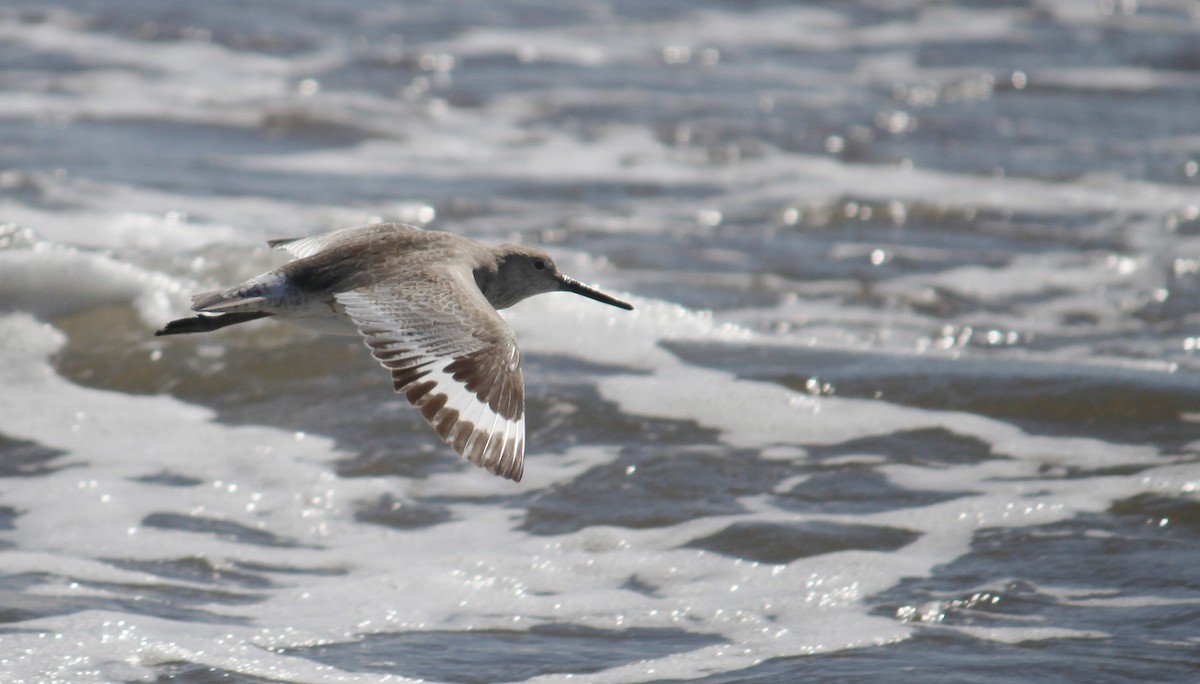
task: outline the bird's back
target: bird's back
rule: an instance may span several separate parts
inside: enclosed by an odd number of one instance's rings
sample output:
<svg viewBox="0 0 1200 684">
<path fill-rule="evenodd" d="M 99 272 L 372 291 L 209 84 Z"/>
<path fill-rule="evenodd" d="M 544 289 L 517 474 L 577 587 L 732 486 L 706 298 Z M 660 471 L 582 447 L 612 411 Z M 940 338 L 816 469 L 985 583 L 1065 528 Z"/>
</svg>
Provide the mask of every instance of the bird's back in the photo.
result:
<svg viewBox="0 0 1200 684">
<path fill-rule="evenodd" d="M 451 233 L 424 230 L 401 224 L 378 224 L 354 230 L 348 235 L 329 234 L 329 238 L 314 251 L 286 264 L 279 269 L 291 286 L 307 292 L 333 294 L 372 286 L 389 281 L 398 282 L 434 269 L 457 267 L 473 268 L 489 254 L 488 248 L 467 238 Z M 286 250 L 290 243 L 279 243 Z"/>
<path fill-rule="evenodd" d="M 268 243 L 271 247 L 288 251 L 297 258 L 274 270 L 225 289 L 200 293 L 192 298 L 193 309 L 200 312 L 217 313 L 263 310 L 288 309 L 312 300 L 330 301 L 335 293 L 372 286 L 380 282 L 412 277 L 423 270 L 472 258 L 482 245 L 450 233 L 423 230 L 406 224 L 382 223 L 336 231 L 306 238 L 273 240 Z"/>
</svg>

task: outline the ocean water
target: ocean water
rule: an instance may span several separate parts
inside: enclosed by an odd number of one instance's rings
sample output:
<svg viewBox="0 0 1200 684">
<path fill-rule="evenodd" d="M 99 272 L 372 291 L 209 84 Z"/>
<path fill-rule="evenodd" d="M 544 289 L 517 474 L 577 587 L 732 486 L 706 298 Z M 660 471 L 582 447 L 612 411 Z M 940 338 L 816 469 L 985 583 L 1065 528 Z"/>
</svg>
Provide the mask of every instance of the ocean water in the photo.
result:
<svg viewBox="0 0 1200 684">
<path fill-rule="evenodd" d="M 714 2 L 156 2 L 149 0 L 9 0 L 0 11 L 0 680 L 7 682 L 830 682 L 1195 681 L 1200 675 L 1200 274 L 1200 9 L 1174 0 Z M 541 244 L 574 276 L 635 302 L 631 313 L 560 293 L 533 298 L 505 312 L 521 341 L 528 393 L 528 459 L 522 484 L 500 480 L 453 457 L 355 341 L 260 321 L 206 335 L 155 339 L 160 324 L 186 314 L 190 293 L 232 283 L 283 263 L 264 243 L 377 220 L 401 220 L 490 242 Z"/>
</svg>

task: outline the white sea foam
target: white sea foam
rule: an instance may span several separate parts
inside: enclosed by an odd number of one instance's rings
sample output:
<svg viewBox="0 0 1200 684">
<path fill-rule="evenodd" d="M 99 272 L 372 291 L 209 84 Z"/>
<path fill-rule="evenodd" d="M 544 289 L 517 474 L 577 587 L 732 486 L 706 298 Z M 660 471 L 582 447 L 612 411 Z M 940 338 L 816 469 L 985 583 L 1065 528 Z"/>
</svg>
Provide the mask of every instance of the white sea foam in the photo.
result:
<svg viewBox="0 0 1200 684">
<path fill-rule="evenodd" d="M 767 658 L 818 652 L 903 639 L 909 628 L 863 613 L 863 598 L 963 554 L 978 526 L 1039 524 L 1104 507 L 1115 498 L 1196 481 L 1195 469 L 1082 481 L 1028 491 L 1011 478 L 1032 475 L 1039 464 L 1065 459 L 1095 463 L 1154 461 L 1153 450 L 1115 447 L 1100 442 L 1028 437 L 1008 426 L 976 417 L 895 407 L 885 403 L 817 398 L 677 363 L 656 342 L 677 335 L 720 339 L 732 333 L 706 319 L 645 302 L 628 323 L 583 301 L 514 316 L 532 348 L 652 371 L 650 376 L 618 375 L 599 382 L 604 396 L 630 414 L 689 420 L 717 429 L 723 441 L 742 448 L 837 441 L 877 431 L 943 426 L 984 439 L 1003 453 L 1028 459 L 946 469 L 931 483 L 925 470 L 890 465 L 883 472 L 905 487 L 977 490 L 981 495 L 919 509 L 875 515 L 873 523 L 919 529 L 925 535 L 907 549 L 885 555 L 841 553 L 774 567 L 678 548 L 735 520 L 796 522 L 797 517 L 759 508 L 746 515 L 646 531 L 594 528 L 545 540 L 514 532 L 515 515 L 483 503 L 454 505 L 455 522 L 409 532 L 353 524 L 350 503 L 408 489 L 469 499 L 497 492 L 503 483 L 466 473 L 417 484 L 332 478 L 329 463 L 338 456 L 323 439 L 268 429 L 222 427 L 205 411 L 162 397 L 133 397 L 75 387 L 57 377 L 45 360 L 61 345 L 61 335 L 27 318 L 8 316 L 4 323 L 6 388 L 0 433 L 64 451 L 62 470 L 4 494 L 3 503 L 24 512 L 10 536 L 25 552 L 4 562 L 7 570 L 53 569 L 65 583 L 44 588 L 51 595 L 87 594 L 66 584 L 84 579 L 151 586 L 162 581 L 119 570 L 94 559 L 106 557 L 158 559 L 201 555 L 220 565 L 227 559 L 297 567 L 345 568 L 348 576 L 283 578 L 263 603 L 212 609 L 217 613 L 251 618 L 254 628 L 168 623 L 153 618 L 86 612 L 27 624 L 50 635 L 5 637 L 10 644 L 39 649 L 29 668 L 60 661 L 62 673 L 96 672 L 95 680 L 134 677 L 159 663 L 182 659 L 243 673 L 302 681 L 383 681 L 260 651 L 399 630 L 489 628 L 522 629 L 531 624 L 562 622 L 601 628 L 676 627 L 723 636 L 730 644 L 596 673 L 595 681 L 638 681 L 649 676 L 687 676 L 748 666 Z M 144 526 L 145 516 L 165 512 L 220 519 L 309 544 L 316 548 L 266 548 Z M 533 450 L 529 486 L 535 491 L 616 457 L 604 448 L 545 457 Z M 164 470 L 203 481 L 202 486 L 173 490 L 139 483 L 136 478 Z M 580 337 L 543 324 L 564 313 L 580 324 L 593 319 L 593 346 L 577 347 Z M 634 597 L 619 588 L 631 574 L 661 589 L 658 597 Z M 1012 632 L 980 632 L 979 638 L 1013 639 Z M 71 507 L 44 506 L 49 500 L 72 501 Z M 21 677 L 21 661 L 9 672 Z"/>
<path fill-rule="evenodd" d="M 244 562 L 338 574 L 281 573 L 259 602 L 205 607 L 215 615 L 249 620 L 248 626 L 181 623 L 139 615 L 89 611 L 28 621 L 32 633 L 2 637 L 6 643 L 38 652 L 5 665 L 14 681 L 49 671 L 66 678 L 91 671 L 91 681 L 147 676 L 160 664 L 182 659 L 249 675 L 304 681 L 399 681 L 380 676 L 355 674 L 267 650 L 353 640 L 365 634 L 429 630 L 519 630 L 554 622 L 604 629 L 673 628 L 720 636 L 725 643 L 594 673 L 593 682 L 631 682 L 653 677 L 689 677 L 752 666 L 767 659 L 902 641 L 915 626 L 867 613 L 867 597 L 963 556 L 980 527 L 1038 525 L 1104 509 L 1114 500 L 1153 491 L 1188 491 L 1200 477 L 1194 466 L 1165 465 L 1155 448 L 1029 435 L 1008 424 L 970 414 L 909 408 L 879 401 L 818 397 L 684 363 L 662 345 L 665 340 L 747 344 L 760 338 L 741 327 L 668 303 L 637 297 L 635 312 L 615 311 L 580 298 L 558 295 L 532 299 L 507 313 L 528 353 L 566 355 L 630 370 L 596 378 L 601 395 L 626 414 L 691 422 L 716 431 L 723 444 L 803 461 L 803 446 L 937 427 L 980 440 L 1008 459 L 938 469 L 886 464 L 877 470 L 907 489 L 975 492 L 952 501 L 869 515 L 796 515 L 754 495 L 741 502 L 747 512 L 643 530 L 594 526 L 548 538 L 517 531 L 521 514 L 489 502 L 512 485 L 467 471 L 419 481 L 334 477 L 331 464 L 342 455 L 324 438 L 263 427 L 228 427 L 215 422 L 211 412 L 167 397 L 138 397 L 79 387 L 57 376 L 49 360 L 65 343 L 62 333 L 21 313 L 1 319 L 6 352 L 0 374 L 9 390 L 0 399 L 0 433 L 65 453 L 53 465 L 67 466 L 4 493 L 0 502 L 22 512 L 8 536 L 22 551 L 3 558 L 7 572 L 50 572 L 56 579 L 37 587 L 35 598 L 81 600 L 106 594 L 88 585 L 181 586 L 181 581 L 114 567 L 106 558 L 165 560 L 202 556 L 218 567 Z M 146 298 L 173 282 L 94 252 L 50 245 L 40 249 L 3 251 L 18 272 L 45 278 L 15 306 L 44 315 Z M 780 564 L 756 563 L 684 546 L 736 523 L 793 524 L 806 521 L 880 525 L 918 531 L 918 540 L 892 553 L 842 551 Z M 403 530 L 361 524 L 354 519 L 355 503 L 384 497 L 450 496 L 453 520 L 430 528 Z M 528 491 L 545 491 L 619 457 L 614 448 L 583 447 L 561 455 L 542 453 L 531 447 Z M 263 545 L 147 525 L 150 516 L 163 513 L 233 523 L 298 545 Z M 1029 482 L 1041 468 L 1064 464 L 1092 468 L 1136 464 L 1150 468 L 1135 475 Z M 972 630 L 973 637 L 1005 642 L 1095 636 L 1057 628 Z M 605 280 L 602 265 L 566 254 L 571 271 L 589 280 Z M 162 472 L 198 480 L 195 487 L 163 487 L 141 479 Z M 71 283 L 64 265 L 89 273 L 87 289 Z M 652 596 L 622 589 L 630 577 L 656 589 Z M 71 501 L 70 507 L 46 506 L 45 501 Z"/>
<path fill-rule="evenodd" d="M 166 309 L 162 305 L 175 284 L 171 279 L 116 260 L 104 255 L 46 242 L 34 242 L 29 248 L 0 251 L 0 310 L 16 310 L 32 312 L 40 316 L 50 317 L 121 304 L 138 304 L 148 318 L 162 315 Z"/>
<path fill-rule="evenodd" d="M 545 539 L 514 531 L 517 515 L 481 502 L 455 504 L 453 521 L 428 529 L 404 531 L 354 524 L 351 503 L 395 491 L 398 484 L 374 479 L 340 480 L 328 469 L 336 454 L 323 439 L 263 428 L 221 426 L 205 411 L 164 397 L 134 397 L 73 386 L 54 374 L 45 360 L 63 343 L 61 334 L 24 316 L 7 316 L 3 333 L 15 345 L 4 366 L 7 393 L 0 432 L 64 452 L 63 468 L 4 496 L 4 503 L 24 511 L 11 536 L 26 553 L 8 561 L 13 569 L 52 565 L 61 576 L 152 586 L 161 580 L 106 567 L 101 557 L 157 559 L 201 555 L 218 564 L 233 560 L 299 567 L 345 568 L 347 575 L 288 577 L 260 603 L 211 609 L 216 613 L 253 619 L 254 628 L 222 627 L 215 644 L 212 627 L 190 625 L 163 633 L 158 619 L 87 613 L 35 621 L 47 632 L 77 634 L 82 620 L 120 646 L 121 657 L 98 663 L 93 649 L 85 649 L 100 678 L 127 675 L 130 666 L 151 667 L 169 653 L 243 673 L 286 672 L 298 681 L 344 681 L 347 675 L 303 661 L 275 656 L 248 657 L 257 646 L 283 647 L 352 639 L 358 634 L 420 629 L 518 629 L 552 621 L 606 629 L 678 627 L 722 636 L 730 644 L 598 672 L 594 681 L 637 681 L 648 676 L 696 676 L 708 671 L 749 666 L 764 659 L 902 640 L 909 627 L 863 613 L 861 601 L 907 574 L 921 573 L 964 552 L 977 525 L 1002 523 L 1014 512 L 1013 485 L 995 484 L 979 497 L 875 516 L 877 524 L 911 527 L 926 535 L 909 549 L 886 555 L 846 551 L 780 565 L 747 562 L 680 545 L 719 531 L 732 521 L 795 522 L 798 517 L 753 504 L 746 514 L 641 531 L 596 527 Z M 870 426 L 880 432 L 947 424 L 1008 447 L 1040 453 L 1071 444 L 1051 439 L 1030 447 L 1012 429 L 984 419 L 893 407 L 877 402 L 818 399 L 676 363 L 655 341 L 682 334 L 720 340 L 730 333 L 706 320 L 649 305 L 592 359 L 616 364 L 635 359 L 654 376 L 612 376 L 600 389 L 629 413 L 696 421 L 719 430 L 723 440 L 740 447 L 843 440 Z M 301 543 L 299 548 L 265 547 L 145 526 L 148 515 L 169 512 L 232 522 Z M 1084 483 L 1024 499 L 1021 525 L 1043 510 L 1041 520 L 1057 519 L 1146 486 L 1141 477 L 1113 478 L 1115 488 L 1099 497 Z M 521 323 L 544 351 L 579 353 L 576 334 L 565 337 L 538 325 L 532 318 L 570 313 L 572 308 L 553 305 L 525 312 Z M 410 486 L 461 496 L 500 486 L 471 473 Z M 163 471 L 200 480 L 201 486 L 177 489 L 143 483 L 137 478 Z M 960 480 L 946 479 L 942 486 L 977 488 L 990 478 L 963 466 Z M 631 576 L 658 588 L 655 596 L 630 595 L 619 587 Z M 67 597 L 80 590 L 52 583 L 42 591 Z M 592 450 L 575 467 L 615 456 Z M 570 453 L 554 480 L 573 478 Z M 41 506 L 48 499 L 73 501 L 70 508 Z M 1104 444 L 1071 446 L 1072 452 L 1094 452 Z M 753 416 L 736 409 L 754 396 Z M 619 325 L 599 315 L 600 329 Z M 893 465 L 890 475 L 902 480 L 903 469 Z"/>
<path fill-rule="evenodd" d="M 213 121 L 246 125 L 257 123 L 256 107 L 242 106 L 259 101 L 264 95 L 285 95 L 292 66 L 286 59 L 232 50 L 205 41 L 137 42 L 90 30 L 69 13 L 57 13 L 48 21 L 33 23 L 0 21 L 0 38 L 32 52 L 72 57 L 91 68 L 55 77 L 54 88 L 28 88 L 16 97 L 6 97 L 0 110 L 4 115 L 34 119 L 87 116 L 102 118 L 139 117 Z M 160 73 L 160 78 L 145 78 L 145 73 Z"/>
<path fill-rule="evenodd" d="M 325 436 L 265 426 L 223 425 L 213 411 L 165 396 L 137 396 L 79 386 L 56 372 L 68 339 L 45 321 L 111 306 L 133 306 L 150 327 L 184 311 L 197 282 L 267 266 L 266 256 L 249 248 L 267 238 L 309 234 L 432 201 L 418 197 L 335 206 L 254 196 L 206 196 L 58 173 L 0 177 L 12 194 L 0 201 L 4 219 L 37 229 L 36 239 L 0 250 L 0 435 L 54 453 L 43 474 L 7 481 L 0 503 L 15 512 L 0 566 L 6 576 L 42 577 L 39 585 L 5 592 L 6 604 L 38 614 L 0 637 L 5 681 L 101 681 L 151 679 L 179 661 L 244 675 L 299 682 L 405 681 L 399 676 L 348 672 L 279 650 L 402 632 L 509 630 L 556 623 L 604 629 L 664 628 L 717 637 L 723 642 L 588 674 L 589 682 L 630 682 L 735 671 L 769 659 L 898 642 L 919 630 L 946 627 L 878 615 L 871 596 L 964 558 L 980 529 L 1056 524 L 1138 495 L 1188 497 L 1200 490 L 1200 468 L 1156 446 L 1031 434 L 1010 423 L 973 414 L 810 393 L 686 362 L 667 343 L 821 351 L 870 350 L 903 365 L 922 359 L 981 358 L 962 345 L 940 350 L 944 317 L 853 304 L 856 281 L 770 281 L 791 298 L 716 315 L 633 293 L 634 313 L 562 294 L 536 298 L 506 312 L 527 354 L 565 356 L 608 367 L 587 380 L 623 415 L 695 425 L 717 435 L 707 453 L 753 453 L 780 467 L 806 465 L 812 448 L 929 429 L 978 441 L 996 458 L 923 467 L 894 463 L 868 446 L 821 463 L 865 466 L 903 490 L 957 494 L 952 500 L 863 514 L 785 511 L 777 498 L 810 477 L 798 474 L 736 500 L 737 511 L 643 529 L 598 525 L 547 536 L 520 530 L 525 511 L 508 501 L 514 485 L 470 470 L 417 477 L 336 477 L 337 462 L 350 457 Z M 1188 259 L 1198 240 L 1159 229 L 1159 217 L 1200 205 L 1200 189 L 1097 173 L 1062 180 L 968 176 L 898 163 L 863 163 L 777 150 L 768 143 L 731 165 L 716 164 L 686 143 L 671 145 L 652 125 L 607 125 L 586 131 L 529 123 L 563 108 L 669 102 L 687 119 L 694 94 L 552 83 L 467 106 L 318 87 L 292 93 L 297 78 L 353 64 L 355 47 L 333 40 L 309 54 L 285 58 L 201 41 L 139 41 L 97 31 L 69 14 L 43 23 L 0 22 L 0 39 L 32 54 L 66 56 L 86 69 L 8 76 L 0 116 L 45 122 L 139 120 L 255 128 L 270 115 L 349 127 L 378 135 L 352 147 L 280 154 L 206 156 L 204 169 L 352 179 L 386 174 L 441 179 L 646 183 L 665 191 L 605 210 L 511 200 L 522 211 L 461 217 L 438 228 L 559 226 L 666 236 L 704 211 L 714 216 L 836 205 L 847 197 L 926 206 L 1065 215 L 1101 211 L 1149 217 L 1122 236 L 1132 257 L 1107 247 L 1024 254 L 996 269 L 968 263 L 873 282 L 873 295 L 920 303 L 946 291 L 991 305 L 989 325 L 1083 339 L 1071 349 L 1018 351 L 1010 357 L 1124 370 L 1172 363 L 1099 352 L 1086 337 L 1125 326 L 1173 259 Z M 845 13 L 800 5 L 742 12 L 702 11 L 659 20 L 647 31 L 600 19 L 572 30 L 479 27 L 413 48 L 465 59 L 512 53 L 529 64 L 675 66 L 681 78 L 707 73 L 775 84 L 762 101 L 739 103 L 758 113 L 791 103 L 841 105 L 874 88 L 964 80 L 976 99 L 994 97 L 991 69 L 927 67 L 902 47 L 972 39 L 1021 42 L 1029 11 L 922 8 L 915 19 L 854 26 Z M 735 558 L 687 546 L 742 523 L 784 526 L 825 523 L 907 528 L 920 536 L 894 551 L 839 551 L 776 564 Z M 192 606 L 203 618 L 168 620 L 137 610 L 161 590 L 213 591 L 211 583 L 136 569 L 189 559 L 235 574 L 248 563 L 270 582 Z M 556 454 L 531 442 L 523 493 L 549 496 L 625 458 L 619 445 L 581 444 Z M 1140 92 L 1193 87 L 1194 77 L 1156 69 L 1043 69 L 1029 75 L 1033 85 Z M 365 523 L 355 517 L 362 504 L 386 497 L 400 505 L 441 500 L 450 520 L 414 530 Z M 976 639 L 1007 643 L 1102 638 L 1097 632 L 1039 623 L 956 629 Z M 1044 2 L 1038 8 L 1076 26 L 1170 27 L 1146 13 L 1116 18 L 1066 2 Z M 555 250 L 566 271 L 620 294 L 631 276 L 591 257 Z M 1151 606 L 1162 597 L 1082 598 L 1077 586 L 1039 587 L 1070 605 Z M 859 45 L 851 73 L 807 64 L 811 53 Z M 903 245 L 893 256 L 953 264 L 945 252 Z M 871 258 L 877 247 L 863 243 L 833 249 L 832 258 Z M 175 529 L 164 518 L 225 524 L 228 532 Z M 1007 299 L 1035 299 L 1047 289 L 1070 293 L 1004 312 Z M 749 290 L 761 274 L 737 273 L 722 286 Z M 1061 317 L 1083 313 L 1097 322 L 1081 331 L 1062 325 Z M 234 255 L 233 244 L 250 250 L 226 264 L 203 263 L 205 254 Z M 716 189 L 702 200 L 670 192 L 682 185 Z M 769 49 L 801 65 L 745 57 Z M 1065 477 L 1068 468 L 1110 472 L 1104 476 Z M 1151 143 L 1165 150 L 1192 143 L 1172 138 Z M 793 332 L 766 335 L 772 322 L 786 322 Z M 165 475 L 197 484 L 169 487 Z"/>
<path fill-rule="evenodd" d="M 214 244 L 245 244 L 259 246 L 267 239 L 301 236 L 347 226 L 360 225 L 381 219 L 377 213 L 360 209 L 319 204 L 306 204 L 259 197 L 223 197 L 191 196 L 124 184 L 44 174 L 30 174 L 30 179 L 48 201 L 69 205 L 70 209 L 51 209 L 0 198 L 0 211 L 8 222 L 34 230 L 38 238 L 65 245 L 103 250 L 144 250 L 169 254 L 187 253 Z M 388 220 L 403 217 L 412 222 L 419 222 L 419 212 L 402 203 L 396 203 Z"/>
</svg>

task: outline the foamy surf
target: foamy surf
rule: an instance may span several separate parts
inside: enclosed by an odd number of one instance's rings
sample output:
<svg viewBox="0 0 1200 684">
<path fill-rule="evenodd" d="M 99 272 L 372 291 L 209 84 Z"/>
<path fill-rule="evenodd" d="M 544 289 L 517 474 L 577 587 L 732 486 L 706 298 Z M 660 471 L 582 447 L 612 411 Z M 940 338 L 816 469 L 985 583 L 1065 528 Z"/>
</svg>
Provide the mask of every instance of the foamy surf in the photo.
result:
<svg viewBox="0 0 1200 684">
<path fill-rule="evenodd" d="M 1198 168 L 1192 149 L 1191 16 L 1173 5 L 1052 2 L 1033 8 L 857 4 L 745 8 L 465 6 L 357 7 L 335 16 L 304 3 L 283 14 L 252 7 L 89 7 L 53 0 L 0 12 L 1 98 L 0 287 L 0 589 L 5 597 L 0 667 L 4 681 L 799 681 L 913 673 L 925 680 L 1186 680 L 1194 670 L 1196 438 Z M 187 310 L 189 294 L 249 278 L 283 261 L 264 242 L 388 219 L 547 249 L 568 272 L 636 303 L 630 314 L 551 294 L 510 309 L 528 384 L 529 461 L 520 487 L 483 475 L 449 453 L 354 340 L 320 337 L 263 321 L 168 345 L 152 331 Z"/>
</svg>

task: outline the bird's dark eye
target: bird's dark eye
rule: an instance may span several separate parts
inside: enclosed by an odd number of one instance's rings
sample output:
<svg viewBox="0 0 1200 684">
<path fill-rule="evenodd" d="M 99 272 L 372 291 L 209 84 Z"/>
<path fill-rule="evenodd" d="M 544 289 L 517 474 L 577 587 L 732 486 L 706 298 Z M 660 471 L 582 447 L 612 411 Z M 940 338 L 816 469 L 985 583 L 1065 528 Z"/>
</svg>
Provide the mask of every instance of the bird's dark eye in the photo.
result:
<svg viewBox="0 0 1200 684">
<path fill-rule="evenodd" d="M 544 270 L 546 266 L 545 260 L 538 259 L 533 262 L 534 268 L 538 270 Z"/>
</svg>

